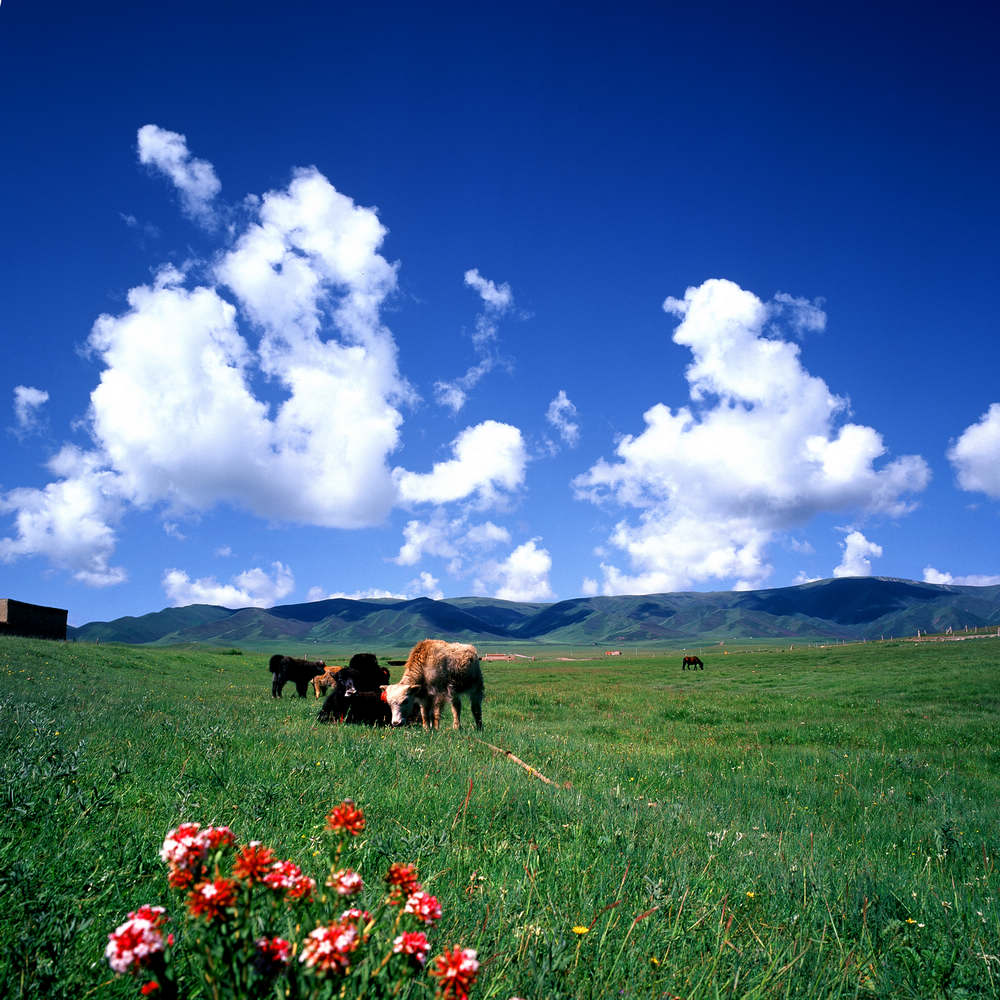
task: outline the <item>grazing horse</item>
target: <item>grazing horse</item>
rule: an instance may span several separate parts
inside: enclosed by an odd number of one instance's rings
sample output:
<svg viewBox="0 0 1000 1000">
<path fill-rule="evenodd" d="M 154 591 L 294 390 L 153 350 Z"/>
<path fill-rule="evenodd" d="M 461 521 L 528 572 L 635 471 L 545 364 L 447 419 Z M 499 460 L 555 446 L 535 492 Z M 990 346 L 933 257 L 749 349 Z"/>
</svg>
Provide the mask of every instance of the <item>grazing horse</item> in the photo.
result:
<svg viewBox="0 0 1000 1000">
<path fill-rule="evenodd" d="M 683 657 L 682 669 L 686 671 L 689 667 L 692 669 L 704 669 L 704 662 L 697 656 L 686 656 Z"/>
</svg>

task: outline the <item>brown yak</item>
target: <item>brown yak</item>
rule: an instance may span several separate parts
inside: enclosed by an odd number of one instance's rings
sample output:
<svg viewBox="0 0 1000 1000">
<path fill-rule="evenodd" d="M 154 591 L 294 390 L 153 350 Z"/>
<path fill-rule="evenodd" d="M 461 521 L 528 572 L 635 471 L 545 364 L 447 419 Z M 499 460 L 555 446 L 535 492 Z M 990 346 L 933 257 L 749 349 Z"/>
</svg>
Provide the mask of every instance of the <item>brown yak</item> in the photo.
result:
<svg viewBox="0 0 1000 1000">
<path fill-rule="evenodd" d="M 424 729 L 439 729 L 441 709 L 445 700 L 450 702 L 453 714 L 453 728 L 460 729 L 460 695 L 467 695 L 477 730 L 482 728 L 481 706 L 484 693 L 484 685 L 478 653 L 474 646 L 426 638 L 413 647 L 405 664 L 402 677 L 398 683 L 387 686 L 385 690 L 386 700 L 391 710 L 393 727 L 405 724 L 416 706 L 420 708 Z"/>
</svg>

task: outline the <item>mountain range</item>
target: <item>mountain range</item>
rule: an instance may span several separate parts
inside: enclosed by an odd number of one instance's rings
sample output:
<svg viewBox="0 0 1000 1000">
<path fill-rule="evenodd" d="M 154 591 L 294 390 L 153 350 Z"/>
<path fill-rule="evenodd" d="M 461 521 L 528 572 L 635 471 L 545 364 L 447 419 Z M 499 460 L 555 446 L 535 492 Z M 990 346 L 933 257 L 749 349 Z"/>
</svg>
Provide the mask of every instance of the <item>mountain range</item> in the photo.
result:
<svg viewBox="0 0 1000 1000">
<path fill-rule="evenodd" d="M 1000 625 L 1000 586 L 976 587 L 930 584 L 880 576 L 827 579 L 784 588 L 748 591 L 692 592 L 633 596 L 594 596 L 549 603 L 523 603 L 476 597 L 449 599 L 332 599 L 260 609 L 194 605 L 68 628 L 68 639 L 143 644 L 202 643 L 220 645 L 314 644 L 348 647 L 371 646 L 405 648 L 428 636 L 487 644 L 607 645 L 644 643 L 683 644 L 748 640 L 859 640 Z"/>
</svg>

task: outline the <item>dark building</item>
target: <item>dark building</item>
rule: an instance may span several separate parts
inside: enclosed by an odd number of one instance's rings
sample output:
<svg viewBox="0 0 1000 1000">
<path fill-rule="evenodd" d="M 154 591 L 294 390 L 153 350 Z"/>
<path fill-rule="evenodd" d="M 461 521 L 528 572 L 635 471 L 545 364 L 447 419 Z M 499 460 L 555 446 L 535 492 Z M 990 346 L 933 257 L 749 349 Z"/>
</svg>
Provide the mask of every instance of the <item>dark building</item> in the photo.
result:
<svg viewBox="0 0 1000 1000">
<path fill-rule="evenodd" d="M 29 637 L 66 640 L 68 610 L 40 606 L 11 599 L 0 599 L 0 634 L 7 634 Z"/>
</svg>

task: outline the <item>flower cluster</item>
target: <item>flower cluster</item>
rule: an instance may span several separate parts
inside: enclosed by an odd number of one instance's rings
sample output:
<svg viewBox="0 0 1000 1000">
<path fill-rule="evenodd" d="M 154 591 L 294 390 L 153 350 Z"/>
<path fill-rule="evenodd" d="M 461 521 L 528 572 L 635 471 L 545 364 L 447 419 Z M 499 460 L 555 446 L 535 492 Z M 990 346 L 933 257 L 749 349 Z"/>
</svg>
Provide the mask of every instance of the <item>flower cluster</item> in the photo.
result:
<svg viewBox="0 0 1000 1000">
<path fill-rule="evenodd" d="M 168 883 L 175 888 L 187 888 L 206 870 L 211 852 L 233 846 L 236 838 L 227 826 L 202 828 L 196 823 L 184 823 L 168 833 L 160 852 L 161 859 L 169 865 Z"/>
<path fill-rule="evenodd" d="M 319 927 L 310 932 L 303 947 L 300 959 L 308 968 L 323 972 L 345 973 L 350 971 L 352 953 L 359 947 L 360 935 L 355 922 L 341 921 Z"/>
<path fill-rule="evenodd" d="M 235 903 L 237 884 L 233 879 L 218 878 L 198 883 L 190 892 L 187 899 L 188 908 L 192 916 L 201 917 L 210 922 L 217 919 L 224 919 Z"/>
<path fill-rule="evenodd" d="M 433 896 L 423 891 L 416 891 L 411 894 L 406 901 L 403 911 L 406 914 L 413 914 L 422 924 L 431 925 L 441 918 L 442 910 L 438 900 Z"/>
<path fill-rule="evenodd" d="M 393 942 L 393 953 L 407 955 L 421 967 L 425 964 L 429 950 L 429 943 L 425 932 L 406 932 L 397 936 Z"/>
<path fill-rule="evenodd" d="M 395 905 L 402 904 L 411 895 L 422 888 L 417 879 L 416 868 L 411 864 L 392 863 L 385 877 L 385 881 L 390 888 L 390 900 Z"/>
<path fill-rule="evenodd" d="M 239 881 L 251 883 L 263 882 L 265 876 L 271 869 L 276 860 L 273 851 L 269 848 L 262 846 L 261 841 L 254 841 L 239 849 L 233 865 L 233 877 Z"/>
<path fill-rule="evenodd" d="M 360 835 L 364 830 L 366 822 L 363 812 L 350 800 L 345 800 L 333 808 L 326 818 L 327 828 L 335 833 L 341 834 L 345 833 L 354 836 Z"/>
<path fill-rule="evenodd" d="M 105 953 L 111 967 L 116 972 L 121 973 L 150 966 L 156 957 L 162 953 L 167 942 L 162 932 L 162 927 L 166 920 L 164 907 L 144 905 L 137 910 L 128 914 L 128 919 L 109 935 L 109 941 Z"/>
<path fill-rule="evenodd" d="M 436 958 L 430 973 L 439 980 L 438 992 L 442 1000 L 466 1000 L 478 974 L 479 966 L 476 950 L 456 946 Z"/>
<path fill-rule="evenodd" d="M 359 874 L 349 869 L 345 869 L 333 873 L 326 883 L 328 887 L 334 888 L 339 895 L 347 897 L 352 897 L 360 893 L 363 887 L 363 881 Z"/>
<path fill-rule="evenodd" d="M 322 887 L 293 861 L 282 859 L 258 840 L 240 846 L 229 827 L 201 827 L 195 823 L 184 823 L 167 833 L 160 854 L 168 869 L 168 884 L 180 894 L 188 929 L 174 948 L 173 935 L 165 935 L 166 910 L 160 906 L 142 906 L 110 935 L 106 955 L 114 972 L 142 974 L 142 994 L 168 1000 L 178 998 L 179 962 L 184 961 L 185 979 L 196 992 L 209 985 L 212 997 L 253 1000 L 279 995 L 295 1000 L 361 994 L 374 1000 L 398 995 L 406 978 L 425 971 L 435 982 L 438 1000 L 466 1000 L 479 973 L 476 951 L 455 946 L 429 962 L 431 947 L 427 931 L 443 917 L 440 901 L 421 887 L 415 864 L 393 863 L 384 877 L 382 897 L 367 909 L 360 899 L 367 887 L 359 872 L 339 861 L 345 847 L 366 830 L 365 813 L 348 799 L 327 814 L 326 829 L 331 838 L 329 874 Z M 317 920 L 318 909 L 325 908 L 327 916 Z"/>
<path fill-rule="evenodd" d="M 264 875 L 261 880 L 265 885 L 274 890 L 285 893 L 289 900 L 311 900 L 316 886 L 316 881 L 303 873 L 300 867 L 291 861 L 275 861 Z"/>
</svg>

